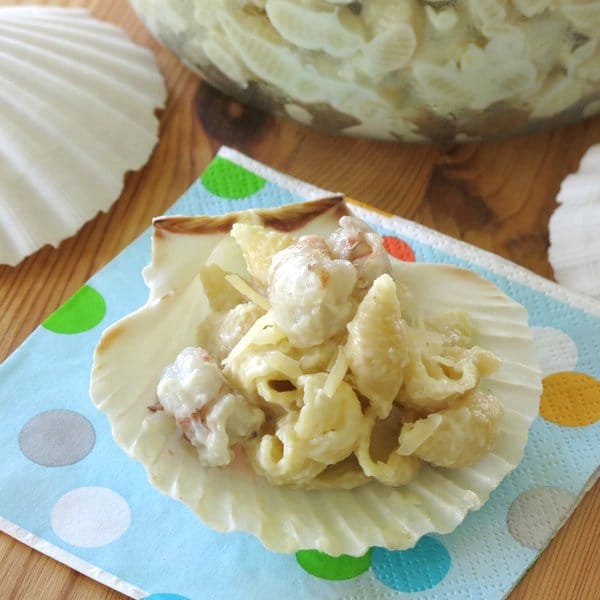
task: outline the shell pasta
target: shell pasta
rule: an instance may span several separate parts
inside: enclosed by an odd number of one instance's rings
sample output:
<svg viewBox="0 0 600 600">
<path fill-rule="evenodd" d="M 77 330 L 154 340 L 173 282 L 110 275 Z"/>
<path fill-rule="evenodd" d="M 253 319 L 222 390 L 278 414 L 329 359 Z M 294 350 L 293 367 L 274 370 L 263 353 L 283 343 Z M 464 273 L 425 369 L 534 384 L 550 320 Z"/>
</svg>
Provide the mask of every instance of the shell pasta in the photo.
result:
<svg viewBox="0 0 600 600">
<path fill-rule="evenodd" d="M 339 227 L 326 238 L 315 234 L 297 237 L 257 224 L 234 224 L 230 231 L 246 263 L 246 273 L 229 273 L 214 265 L 202 270 L 199 278 L 212 309 L 197 331 L 197 347 L 184 349 L 172 365 L 166 365 L 158 385 L 156 410 L 174 418 L 180 432 L 197 451 L 199 463 L 206 467 L 225 468 L 238 458 L 271 484 L 319 489 L 340 487 L 346 489 L 373 482 L 396 487 L 415 479 L 424 463 L 447 468 L 467 466 L 481 460 L 495 444 L 502 415 L 502 402 L 483 389 L 481 381 L 500 366 L 497 357 L 477 344 L 477 331 L 466 312 L 442 312 L 426 321 L 410 299 L 410 287 L 397 275 L 377 233 L 355 217 L 341 217 Z M 281 12 L 281 28 L 294 25 L 289 13 Z"/>
<path fill-rule="evenodd" d="M 455 141 L 516 133 L 569 122 L 598 112 L 600 93 L 600 0 L 281 0 L 131 0 L 154 34 L 209 81 L 238 99 L 293 118 L 302 123 L 351 135 L 413 142 L 432 141 Z M 571 69 L 583 46 L 587 44 L 588 64 L 582 69 Z"/>
</svg>

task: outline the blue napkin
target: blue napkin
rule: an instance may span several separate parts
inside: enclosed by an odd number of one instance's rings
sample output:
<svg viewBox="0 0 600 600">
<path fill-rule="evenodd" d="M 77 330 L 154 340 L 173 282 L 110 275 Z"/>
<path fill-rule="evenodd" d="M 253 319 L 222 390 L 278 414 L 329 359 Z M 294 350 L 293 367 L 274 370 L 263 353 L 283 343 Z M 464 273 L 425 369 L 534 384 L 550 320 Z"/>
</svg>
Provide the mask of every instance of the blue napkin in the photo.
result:
<svg viewBox="0 0 600 600">
<path fill-rule="evenodd" d="M 266 550 L 255 537 L 240 532 L 224 534 L 210 530 L 185 506 L 159 493 L 148 483 L 143 467 L 127 457 L 113 441 L 107 420 L 89 401 L 88 390 L 93 350 L 104 328 L 143 304 L 148 296 L 140 273 L 150 259 L 150 231 L 142 235 L 96 275 L 39 328 L 0 367 L 0 528 L 31 546 L 132 597 L 160 600 L 302 598 L 388 599 L 393 598 L 502 598 L 511 590 L 567 518 L 595 478 L 600 454 L 600 303 L 562 288 L 498 257 L 405 220 L 357 204 L 354 211 L 384 234 L 389 251 L 405 260 L 450 263 L 469 268 L 485 276 L 528 309 L 545 376 L 540 418 L 534 420 L 523 463 L 502 483 L 482 509 L 469 515 L 452 535 L 425 537 L 411 550 L 397 552 L 375 547 L 362 557 L 332 557 L 310 550 L 287 556 Z M 316 197 L 327 192 L 276 172 L 224 147 L 203 174 L 169 211 L 178 214 L 216 214 L 253 207 L 277 206 Z"/>
</svg>

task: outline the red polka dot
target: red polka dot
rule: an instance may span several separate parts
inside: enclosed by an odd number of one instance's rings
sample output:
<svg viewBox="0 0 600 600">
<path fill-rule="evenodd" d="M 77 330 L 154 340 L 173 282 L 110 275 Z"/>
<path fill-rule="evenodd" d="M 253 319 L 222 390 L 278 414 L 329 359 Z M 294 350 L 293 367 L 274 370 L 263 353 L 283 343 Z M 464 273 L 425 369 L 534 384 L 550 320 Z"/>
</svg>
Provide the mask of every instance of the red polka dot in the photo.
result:
<svg viewBox="0 0 600 600">
<path fill-rule="evenodd" d="M 415 262 L 415 254 L 411 247 L 405 242 L 397 237 L 389 236 L 383 236 L 383 245 L 389 254 L 398 259 L 408 262 Z"/>
</svg>

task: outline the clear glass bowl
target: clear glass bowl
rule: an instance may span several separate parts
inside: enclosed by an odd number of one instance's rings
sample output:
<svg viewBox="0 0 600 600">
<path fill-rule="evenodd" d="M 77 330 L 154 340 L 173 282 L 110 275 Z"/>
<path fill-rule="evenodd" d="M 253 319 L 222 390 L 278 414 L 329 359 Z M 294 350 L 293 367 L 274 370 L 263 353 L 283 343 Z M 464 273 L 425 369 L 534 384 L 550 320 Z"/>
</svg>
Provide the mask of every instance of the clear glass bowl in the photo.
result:
<svg viewBox="0 0 600 600">
<path fill-rule="evenodd" d="M 600 0 L 129 0 L 153 34 L 210 83 L 242 101 L 284 115 L 311 126 L 350 135 L 406 141 L 463 141 L 521 133 L 571 122 L 600 112 Z"/>
</svg>

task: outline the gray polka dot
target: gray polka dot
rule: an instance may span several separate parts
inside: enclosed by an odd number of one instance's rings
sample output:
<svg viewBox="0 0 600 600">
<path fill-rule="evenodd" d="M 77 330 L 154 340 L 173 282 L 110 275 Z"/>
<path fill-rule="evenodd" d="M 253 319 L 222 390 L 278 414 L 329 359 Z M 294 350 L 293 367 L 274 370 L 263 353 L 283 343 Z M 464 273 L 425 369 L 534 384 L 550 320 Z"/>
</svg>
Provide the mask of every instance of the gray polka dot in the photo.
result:
<svg viewBox="0 0 600 600">
<path fill-rule="evenodd" d="M 22 428 L 19 435 L 19 443 L 21 451 L 28 459 L 42 466 L 55 467 L 71 465 L 83 459 L 93 448 L 95 441 L 95 432 L 89 421 L 79 413 L 67 410 L 51 410 L 37 415 L 30 419 Z"/>
<path fill-rule="evenodd" d="M 548 544 L 568 516 L 575 502 L 575 496 L 561 489 L 550 487 L 537 487 L 524 492 L 514 500 L 509 509 L 507 516 L 507 523 L 509 531 L 516 541 L 526 547 L 541 550 Z"/>
</svg>

